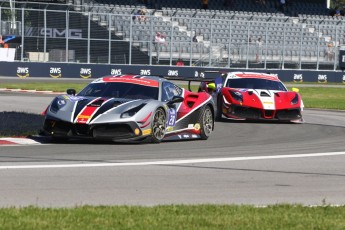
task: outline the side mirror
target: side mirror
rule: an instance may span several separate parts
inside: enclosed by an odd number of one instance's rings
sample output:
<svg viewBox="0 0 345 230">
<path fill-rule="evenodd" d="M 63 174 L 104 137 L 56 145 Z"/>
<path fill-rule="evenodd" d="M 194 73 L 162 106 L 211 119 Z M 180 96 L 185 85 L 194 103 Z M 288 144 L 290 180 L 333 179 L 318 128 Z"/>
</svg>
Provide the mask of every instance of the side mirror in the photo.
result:
<svg viewBox="0 0 345 230">
<path fill-rule="evenodd" d="M 168 102 L 166 103 L 169 105 L 171 105 L 177 103 L 183 102 L 184 98 L 180 96 L 175 96 Z"/>
<path fill-rule="evenodd" d="M 76 90 L 74 89 L 67 89 L 66 91 L 68 95 L 73 95 L 73 97 L 76 93 Z"/>
</svg>

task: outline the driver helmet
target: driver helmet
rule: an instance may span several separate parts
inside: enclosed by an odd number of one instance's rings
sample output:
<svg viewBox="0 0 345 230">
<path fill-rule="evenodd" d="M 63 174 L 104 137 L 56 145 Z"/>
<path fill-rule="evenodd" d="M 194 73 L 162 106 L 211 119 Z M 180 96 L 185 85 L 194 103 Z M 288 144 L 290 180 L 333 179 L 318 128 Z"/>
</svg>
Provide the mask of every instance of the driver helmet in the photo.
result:
<svg viewBox="0 0 345 230">
<path fill-rule="evenodd" d="M 207 87 L 208 92 L 212 92 L 216 91 L 216 87 L 215 83 L 211 82 L 213 83 L 209 83 L 208 82 Z"/>
</svg>

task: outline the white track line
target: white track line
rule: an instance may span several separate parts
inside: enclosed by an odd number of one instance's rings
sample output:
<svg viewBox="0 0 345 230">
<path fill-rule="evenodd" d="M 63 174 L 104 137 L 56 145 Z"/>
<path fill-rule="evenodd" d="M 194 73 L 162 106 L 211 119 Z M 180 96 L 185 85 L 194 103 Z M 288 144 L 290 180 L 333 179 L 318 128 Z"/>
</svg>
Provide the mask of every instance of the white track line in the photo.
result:
<svg viewBox="0 0 345 230">
<path fill-rule="evenodd" d="M 243 157 L 218 158 L 193 159 L 185 160 L 156 161 L 142 162 L 106 163 L 84 164 L 59 164 L 53 165 L 55 164 L 45 165 L 22 165 L 4 166 L 0 166 L 0 170 L 3 169 L 33 169 L 56 168 L 77 168 L 100 167 L 107 167 L 130 166 L 138 166 L 161 165 L 168 165 L 191 164 L 203 163 L 224 162 L 241 161 L 260 160 L 275 159 L 298 158 L 318 157 L 329 156 L 334 156 L 345 155 L 345 152 L 330 152 L 328 153 L 319 153 L 305 154 L 283 155 L 265 156 Z"/>
</svg>

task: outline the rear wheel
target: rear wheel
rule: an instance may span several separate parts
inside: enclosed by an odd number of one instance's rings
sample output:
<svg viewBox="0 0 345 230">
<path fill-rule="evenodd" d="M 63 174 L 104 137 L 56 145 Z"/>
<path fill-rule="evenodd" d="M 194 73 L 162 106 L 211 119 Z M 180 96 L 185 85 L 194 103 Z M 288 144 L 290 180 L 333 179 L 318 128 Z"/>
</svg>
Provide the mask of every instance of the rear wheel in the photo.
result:
<svg viewBox="0 0 345 230">
<path fill-rule="evenodd" d="M 201 130 L 200 137 L 201 135 L 201 139 L 205 140 L 209 137 L 213 130 L 214 122 L 213 114 L 211 109 L 210 106 L 206 106 L 200 116 L 199 121 Z"/>
<path fill-rule="evenodd" d="M 164 137 L 165 136 L 166 128 L 166 115 L 165 111 L 161 108 L 157 109 L 154 115 L 152 126 L 152 130 L 151 139 L 153 143 L 160 143 Z"/>
</svg>

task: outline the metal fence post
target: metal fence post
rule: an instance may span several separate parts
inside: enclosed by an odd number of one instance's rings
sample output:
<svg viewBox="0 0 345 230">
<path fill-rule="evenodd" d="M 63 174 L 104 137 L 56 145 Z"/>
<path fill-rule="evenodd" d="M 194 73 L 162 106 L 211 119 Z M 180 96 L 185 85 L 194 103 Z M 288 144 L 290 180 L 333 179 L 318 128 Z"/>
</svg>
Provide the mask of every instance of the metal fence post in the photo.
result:
<svg viewBox="0 0 345 230">
<path fill-rule="evenodd" d="M 65 51 L 66 53 L 65 58 L 65 62 L 67 62 L 68 64 L 69 60 L 69 13 L 70 13 L 68 9 L 66 12 L 66 38 L 65 36 L 66 40 L 66 47 Z"/>
<path fill-rule="evenodd" d="M 46 50 L 47 34 L 47 27 L 46 12 L 46 7 L 44 10 L 44 41 L 43 56 L 43 62 L 47 61 L 46 60 Z"/>
<path fill-rule="evenodd" d="M 131 17 L 129 17 L 130 21 L 130 37 L 129 41 L 130 39 L 129 46 L 129 65 L 133 64 L 132 63 L 132 50 L 133 34 L 133 21 Z"/>
<path fill-rule="evenodd" d="M 87 47 L 88 45 L 87 50 L 87 63 L 90 63 L 90 44 L 91 28 L 91 12 L 89 12 L 88 15 L 88 36 Z"/>
<path fill-rule="evenodd" d="M 22 33 L 21 38 L 22 36 L 21 43 L 21 61 L 25 60 L 24 59 L 24 42 L 25 38 L 24 23 L 24 8 L 21 8 L 22 12 L 21 11 L 22 19 L 22 31 L 21 31 Z"/>
<path fill-rule="evenodd" d="M 268 32 L 268 24 L 270 23 L 266 22 L 265 31 L 265 56 L 264 65 L 264 69 L 268 68 L 267 67 L 267 63 L 268 49 L 268 37 L 269 39 Z"/>
<path fill-rule="evenodd" d="M 108 38 L 108 64 L 111 64 L 111 33 L 112 29 L 111 31 L 112 22 L 111 18 L 112 16 L 109 12 L 108 15 L 108 31 L 109 29 Z"/>
<path fill-rule="evenodd" d="M 231 43 L 232 38 L 232 34 L 231 30 L 232 28 L 232 24 L 231 22 L 233 21 L 228 21 L 229 25 L 229 35 L 228 50 L 228 66 L 230 69 L 231 65 L 231 47 L 232 41 Z"/>
</svg>

